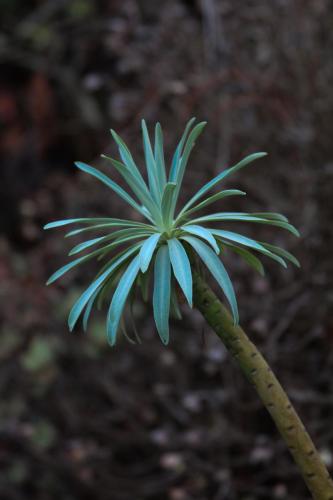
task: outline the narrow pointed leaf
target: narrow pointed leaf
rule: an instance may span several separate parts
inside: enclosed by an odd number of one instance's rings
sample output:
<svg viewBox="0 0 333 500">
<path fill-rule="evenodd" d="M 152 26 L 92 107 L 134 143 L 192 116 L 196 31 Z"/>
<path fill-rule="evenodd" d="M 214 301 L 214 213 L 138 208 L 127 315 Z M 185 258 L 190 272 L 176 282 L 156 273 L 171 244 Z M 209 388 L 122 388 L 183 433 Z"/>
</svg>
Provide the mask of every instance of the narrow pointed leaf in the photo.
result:
<svg viewBox="0 0 333 500">
<path fill-rule="evenodd" d="M 155 160 L 150 141 L 148 130 L 144 119 L 141 123 L 142 125 L 142 129 L 144 149 L 144 153 L 146 162 L 148 178 L 149 182 L 149 188 L 152 195 L 156 202 L 160 203 L 162 194 L 158 180 L 157 169 Z"/>
<path fill-rule="evenodd" d="M 163 222 L 166 227 L 169 228 L 172 223 L 172 207 L 174 192 L 176 187 L 176 183 L 170 183 L 170 182 L 166 184 L 166 185 L 163 193 L 161 205 L 161 210 Z"/>
<path fill-rule="evenodd" d="M 72 331 L 81 313 L 93 295 L 98 293 L 100 287 L 112 271 L 108 269 L 108 270 L 103 273 L 100 277 L 91 284 L 79 298 L 74 305 L 71 310 L 68 319 L 68 326 L 70 331 Z"/>
<path fill-rule="evenodd" d="M 146 240 L 142 246 L 139 254 L 140 266 L 141 271 L 144 273 L 146 272 L 150 264 L 152 257 L 157 245 L 161 235 L 160 233 L 155 233 L 146 239 Z"/>
<path fill-rule="evenodd" d="M 208 191 L 212 189 L 220 182 L 237 171 L 246 166 L 255 160 L 263 157 L 268 154 L 264 152 L 258 152 L 260 153 L 255 153 L 248 156 L 243 159 L 238 163 L 234 166 L 223 171 L 202 187 L 185 205 L 179 215 L 180 215 L 186 211 L 199 199 Z"/>
<path fill-rule="evenodd" d="M 269 251 L 278 255 L 288 260 L 293 263 L 296 267 L 301 267 L 300 263 L 296 257 L 286 250 L 280 247 L 266 243 L 260 243 Z"/>
<path fill-rule="evenodd" d="M 188 134 L 196 118 L 192 117 L 188 122 L 186 126 L 183 134 L 179 143 L 178 144 L 173 157 L 169 176 L 169 182 L 174 182 L 176 178 L 176 174 L 179 164 L 180 159 L 182 155 L 183 148 Z"/>
<path fill-rule="evenodd" d="M 136 248 L 130 248 L 127 252 L 113 262 L 113 264 L 108 267 L 106 271 L 99 276 L 85 291 L 79 298 L 71 309 L 68 320 L 68 324 L 71 331 L 73 329 L 81 313 L 95 291 L 100 288 L 105 281 L 120 265 L 123 262 L 134 253 L 136 252 Z"/>
<path fill-rule="evenodd" d="M 121 137 L 111 128 L 111 133 L 113 138 L 118 146 L 120 156 L 123 162 L 127 167 L 139 180 L 142 185 L 147 187 L 139 169 L 138 168 L 127 146 Z M 101 156 L 111 159 L 104 155 Z"/>
<path fill-rule="evenodd" d="M 82 324 L 84 332 L 88 331 L 87 330 L 89 318 L 92 310 L 93 305 L 100 291 L 98 288 L 93 295 L 90 298 L 85 310 L 82 321 Z"/>
<path fill-rule="evenodd" d="M 276 261 L 284 267 L 286 267 L 285 261 L 280 257 L 274 253 L 268 250 L 265 246 L 253 239 L 231 231 L 212 229 L 211 228 L 211 232 L 218 237 L 223 238 L 223 241 L 228 240 L 240 244 L 258 251 Z"/>
<path fill-rule="evenodd" d="M 69 252 L 70 256 L 78 253 L 97 244 L 106 243 L 111 240 L 115 240 L 113 242 L 104 247 L 103 246 L 104 251 L 113 248 L 131 240 L 144 237 L 149 237 L 151 234 L 141 230 L 136 231 L 134 230 L 128 230 L 124 229 L 126 230 L 117 231 L 108 235 L 98 238 L 93 239 L 77 245 Z"/>
<path fill-rule="evenodd" d="M 74 236 L 83 233 L 93 231 L 99 231 L 103 229 L 108 229 L 116 227 L 123 227 L 123 229 L 120 229 L 112 234 L 115 234 L 121 231 L 131 230 L 135 230 L 149 233 L 155 232 L 155 228 L 151 226 L 138 224 L 134 222 L 131 224 L 124 225 L 116 224 L 98 224 L 96 225 L 78 229 L 71 231 L 65 235 L 65 238 Z"/>
<path fill-rule="evenodd" d="M 200 210 L 204 208 L 217 201 L 229 196 L 241 195 L 245 195 L 247 194 L 243 191 L 235 189 L 231 189 L 229 190 L 225 190 L 215 194 L 211 196 L 192 208 L 185 212 L 183 214 L 181 218 L 185 217 L 196 211 Z"/>
<path fill-rule="evenodd" d="M 206 122 L 201 122 L 194 127 L 189 136 L 186 142 L 182 156 L 175 170 L 174 178 L 170 179 L 172 182 L 176 182 L 176 186 L 174 195 L 173 200 L 172 217 L 174 216 L 175 206 L 176 208 L 177 201 L 185 171 L 192 148 L 194 147 L 195 141 L 202 131 L 206 124 Z"/>
<path fill-rule="evenodd" d="M 136 256 L 129 265 L 120 280 L 113 296 L 107 316 L 107 334 L 108 340 L 111 345 L 114 345 L 116 341 L 116 337 L 120 321 L 126 301 L 135 280 L 139 271 L 139 256 Z"/>
<path fill-rule="evenodd" d="M 165 244 L 158 249 L 155 261 L 154 276 L 153 305 L 154 318 L 159 335 L 162 341 L 166 345 L 169 341 L 169 323 L 170 301 L 170 291 L 171 269 L 168 247 Z"/>
<path fill-rule="evenodd" d="M 117 240 L 109 245 L 106 246 L 101 249 L 97 258 L 97 262 L 102 260 L 110 254 L 110 253 L 116 246 L 121 245 L 125 242 L 124 241 L 128 241 L 132 240 L 137 237 L 128 237 L 123 241 Z M 141 240 L 137 243 L 141 246 L 145 239 L 139 239 Z"/>
<path fill-rule="evenodd" d="M 102 156 L 109 160 L 116 169 L 122 176 L 137 197 L 144 206 L 145 208 L 149 210 L 148 214 L 158 221 L 160 220 L 159 215 L 159 208 L 152 196 L 142 178 L 142 180 L 134 173 L 122 163 L 108 156 L 104 155 Z"/>
<path fill-rule="evenodd" d="M 48 285 L 54 282 L 66 273 L 78 265 L 92 258 L 96 255 L 96 252 L 92 252 L 91 254 L 81 257 L 72 261 L 59 269 L 54 273 L 51 275 L 46 284 Z"/>
<path fill-rule="evenodd" d="M 257 212 L 251 214 L 257 217 L 266 219 L 277 220 L 281 221 L 288 222 L 288 218 L 283 215 L 278 213 L 272 212 Z"/>
<path fill-rule="evenodd" d="M 59 269 L 54 273 L 51 276 L 48 280 L 46 284 L 48 285 L 54 282 L 66 273 L 75 267 L 93 258 L 101 255 L 105 255 L 116 245 L 112 243 L 96 250 L 86 255 L 76 259 L 67 264 Z M 116 243 L 120 244 L 119 242 Z"/>
<path fill-rule="evenodd" d="M 77 223 L 94 224 L 101 223 L 105 223 L 120 222 L 121 220 L 122 219 L 102 218 L 77 218 L 75 219 L 67 219 L 54 221 L 49 223 L 44 226 L 44 229 L 48 229 L 60 227 L 71 224 Z"/>
<path fill-rule="evenodd" d="M 189 259 L 185 250 L 183 246 L 176 238 L 173 238 L 168 240 L 169 253 L 174 275 L 180 286 L 191 308 L 193 304 L 192 293 L 193 295 L 193 287 L 191 267 Z"/>
<path fill-rule="evenodd" d="M 126 268 L 128 263 L 125 261 L 124 263 L 120 265 L 118 269 L 112 274 L 100 289 L 98 298 L 97 305 L 98 310 L 101 310 L 102 306 L 103 305 L 105 300 L 108 300 L 108 295 L 115 286 L 119 281 L 119 280 Z"/>
<path fill-rule="evenodd" d="M 201 238 L 205 240 L 210 244 L 217 254 L 221 253 L 220 252 L 220 249 L 213 235 L 212 231 L 202 226 L 196 225 L 187 225 L 180 228 L 183 230 L 188 233 L 192 234 Z"/>
<path fill-rule="evenodd" d="M 248 265 L 254 269 L 262 276 L 266 275 L 265 274 L 264 268 L 260 260 L 252 253 L 250 251 L 232 244 L 223 242 L 225 243 L 222 244 L 225 245 L 229 248 L 235 253 L 241 256 Z"/>
<path fill-rule="evenodd" d="M 160 188 L 160 192 L 161 190 L 162 194 L 166 184 L 166 178 L 165 161 L 164 157 L 163 138 L 163 134 L 162 129 L 160 123 L 157 123 L 155 127 L 155 141 L 154 150 L 155 162 L 157 170 L 157 175 Z"/>
<path fill-rule="evenodd" d="M 211 248 L 197 238 L 189 236 L 182 236 L 181 238 L 189 243 L 203 261 L 211 273 L 222 289 L 230 305 L 232 312 L 235 324 L 237 324 L 239 320 L 238 310 L 236 298 L 233 286 L 228 274 L 223 264 Z"/>
<path fill-rule="evenodd" d="M 245 221 L 274 226 L 280 227 L 287 230 L 299 238 L 300 235 L 297 229 L 292 225 L 286 222 L 278 220 L 260 218 L 255 216 L 251 214 L 242 213 L 238 212 L 232 213 L 222 212 L 220 213 L 216 213 L 194 219 L 190 223 L 212 222 L 217 221 Z M 186 222 L 185 226 L 188 224 Z"/>
<path fill-rule="evenodd" d="M 143 213 L 141 208 L 135 200 L 123 189 L 117 184 L 104 174 L 98 170 L 82 162 L 75 162 L 75 165 L 81 170 L 93 176 L 102 182 L 115 192 L 119 196 L 125 201 L 139 212 Z"/>
<path fill-rule="evenodd" d="M 105 237 L 99 237 L 84 242 L 77 245 L 70 251 L 68 255 L 71 256 L 89 248 L 94 245 L 105 240 Z"/>
</svg>

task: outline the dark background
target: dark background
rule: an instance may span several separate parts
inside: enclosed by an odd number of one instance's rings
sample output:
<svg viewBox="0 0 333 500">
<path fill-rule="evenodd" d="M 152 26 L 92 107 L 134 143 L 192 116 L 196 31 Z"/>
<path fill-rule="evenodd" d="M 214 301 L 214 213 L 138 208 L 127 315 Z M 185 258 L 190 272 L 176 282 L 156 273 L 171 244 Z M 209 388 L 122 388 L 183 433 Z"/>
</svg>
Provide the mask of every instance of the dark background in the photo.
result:
<svg viewBox="0 0 333 500">
<path fill-rule="evenodd" d="M 282 231 L 263 226 L 244 230 L 247 234 L 282 245 L 298 256 L 303 268 L 285 270 L 266 260 L 266 279 L 250 271 L 236 258 L 227 262 L 237 290 L 242 324 L 266 355 L 306 423 L 328 466 L 332 466 L 333 430 L 332 206 L 333 170 L 332 114 L 333 110 L 333 3 L 329 0 L 276 0 L 268 1 L 196 0 L 104 0 L 52 0 L 46 1 L 0 0 L 0 319 L 1 323 L 0 366 L 0 500 L 94 499 L 99 500 L 207 500 L 305 499 L 309 497 L 281 439 L 255 394 L 198 313 L 184 309 L 184 321 L 172 324 L 171 345 L 163 348 L 154 329 L 151 312 L 138 303 L 134 317 L 144 343 L 134 346 L 121 339 L 113 350 L 106 344 L 103 315 L 94 314 L 88 334 L 67 332 L 66 319 L 70 306 L 97 267 L 93 264 L 69 274 L 49 289 L 44 284 L 48 276 L 65 262 L 71 242 L 62 240 L 62 229 L 44 233 L 41 226 L 50 220 L 81 215 L 132 216 L 127 207 L 97 181 L 75 170 L 73 160 L 82 160 L 107 169 L 98 154 L 109 150 L 116 154 L 108 129 L 112 126 L 124 137 L 142 165 L 140 118 L 145 117 L 151 127 L 158 119 L 163 125 L 169 158 L 186 121 L 193 115 L 209 122 L 193 153 L 184 186 L 184 200 L 217 172 L 251 152 L 268 151 L 269 155 L 230 180 L 227 186 L 246 190 L 248 199 L 223 203 L 226 210 L 281 211 L 302 231 L 299 240 Z"/>
</svg>

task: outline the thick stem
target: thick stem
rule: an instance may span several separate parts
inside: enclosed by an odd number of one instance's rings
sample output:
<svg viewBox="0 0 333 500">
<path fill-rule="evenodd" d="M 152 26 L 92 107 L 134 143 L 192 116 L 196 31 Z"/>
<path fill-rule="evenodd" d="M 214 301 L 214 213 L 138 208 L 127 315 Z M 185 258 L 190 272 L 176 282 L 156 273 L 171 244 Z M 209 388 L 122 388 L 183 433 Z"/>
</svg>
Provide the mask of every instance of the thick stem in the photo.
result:
<svg viewBox="0 0 333 500">
<path fill-rule="evenodd" d="M 223 342 L 247 378 L 254 387 L 266 408 L 269 412 L 288 447 L 312 495 L 315 500 L 333 500 L 333 482 L 323 462 L 310 437 L 285 392 L 266 361 L 256 347 L 249 339 L 241 327 L 235 326 L 229 313 L 203 279 L 198 274 L 194 272 L 194 302 L 209 324 Z"/>
</svg>

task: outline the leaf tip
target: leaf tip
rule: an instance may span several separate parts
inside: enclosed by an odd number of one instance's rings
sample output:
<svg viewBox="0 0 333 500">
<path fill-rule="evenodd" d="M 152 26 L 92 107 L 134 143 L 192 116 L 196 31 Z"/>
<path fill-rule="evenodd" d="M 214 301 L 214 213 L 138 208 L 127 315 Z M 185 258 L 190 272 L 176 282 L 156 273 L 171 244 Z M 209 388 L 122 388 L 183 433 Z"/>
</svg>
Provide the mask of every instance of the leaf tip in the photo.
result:
<svg viewBox="0 0 333 500">
<path fill-rule="evenodd" d="M 72 332 L 74 328 L 74 324 L 72 324 L 69 320 L 68 322 L 68 327 L 70 332 Z"/>
<path fill-rule="evenodd" d="M 75 160 L 74 165 L 81 170 L 84 170 L 86 165 L 82 162 L 80 161 L 76 161 Z"/>
</svg>

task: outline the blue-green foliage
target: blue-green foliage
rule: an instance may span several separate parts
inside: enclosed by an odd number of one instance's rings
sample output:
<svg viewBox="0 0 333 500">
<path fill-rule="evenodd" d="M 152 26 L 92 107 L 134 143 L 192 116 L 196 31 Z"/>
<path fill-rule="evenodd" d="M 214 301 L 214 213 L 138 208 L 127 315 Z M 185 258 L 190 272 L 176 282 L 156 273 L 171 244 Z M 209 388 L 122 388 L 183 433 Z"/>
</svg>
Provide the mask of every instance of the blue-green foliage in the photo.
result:
<svg viewBox="0 0 333 500">
<path fill-rule="evenodd" d="M 259 273 L 264 274 L 263 264 L 252 251 L 266 256 L 286 267 L 286 260 L 299 267 L 298 259 L 283 249 L 213 225 L 231 221 L 265 224 L 285 229 L 298 236 L 298 231 L 280 214 L 269 212 L 248 213 L 240 212 L 219 212 L 200 216 L 200 210 L 229 196 L 246 195 L 243 191 L 232 189 L 219 191 L 201 199 L 226 178 L 257 159 L 262 158 L 267 153 L 255 153 L 246 157 L 234 166 L 226 169 L 199 189 L 177 214 L 176 210 L 182 182 L 191 152 L 197 138 L 205 127 L 205 121 L 194 126 L 195 119 L 190 119 L 173 156 L 169 172 L 166 168 L 163 144 L 163 133 L 159 123 L 155 125 L 154 141 L 152 145 L 146 122 L 142 121 L 143 144 L 147 174 L 145 179 L 124 142 L 115 132 L 111 131 L 118 148 L 121 161 L 102 155 L 108 161 L 111 175 L 113 168 L 119 172 L 130 189 L 131 195 L 112 180 L 109 176 L 82 162 L 75 163 L 79 169 L 94 176 L 117 194 L 143 217 L 146 222 L 111 218 L 84 218 L 55 221 L 46 225 L 45 229 L 74 225 L 79 226 L 65 235 L 69 237 L 87 232 L 90 239 L 74 246 L 69 255 L 84 254 L 62 267 L 49 278 L 48 284 L 54 282 L 69 270 L 93 258 L 106 261 L 93 281 L 75 303 L 69 315 L 69 329 L 73 329 L 81 315 L 85 330 L 95 301 L 99 307 L 106 300 L 110 301 L 106 327 L 108 339 L 111 345 L 115 344 L 119 326 L 128 297 L 134 287 L 140 289 L 145 300 L 150 293 L 149 282 L 153 282 L 152 296 L 154 317 L 158 332 L 164 344 L 169 342 L 169 313 L 181 317 L 177 299 L 177 286 L 192 308 L 192 266 L 197 265 L 196 255 L 209 270 L 222 289 L 228 301 L 236 324 L 238 320 L 238 309 L 233 285 L 220 257 L 227 250 L 234 252 Z"/>
</svg>

